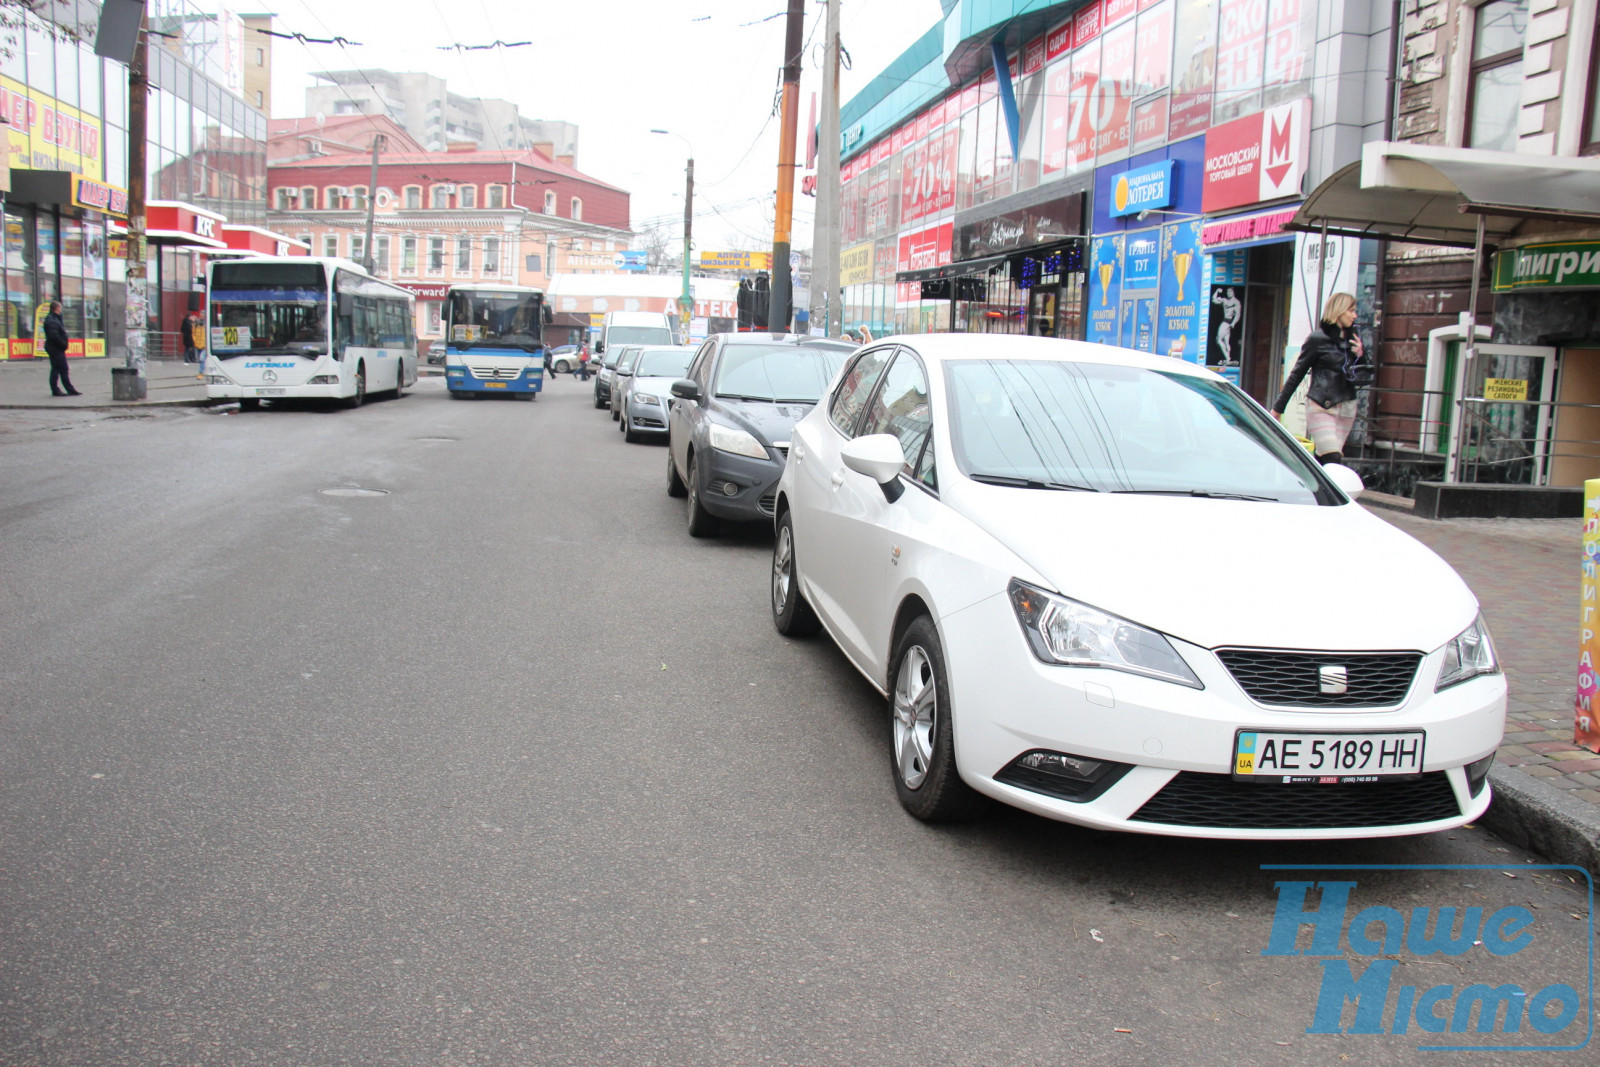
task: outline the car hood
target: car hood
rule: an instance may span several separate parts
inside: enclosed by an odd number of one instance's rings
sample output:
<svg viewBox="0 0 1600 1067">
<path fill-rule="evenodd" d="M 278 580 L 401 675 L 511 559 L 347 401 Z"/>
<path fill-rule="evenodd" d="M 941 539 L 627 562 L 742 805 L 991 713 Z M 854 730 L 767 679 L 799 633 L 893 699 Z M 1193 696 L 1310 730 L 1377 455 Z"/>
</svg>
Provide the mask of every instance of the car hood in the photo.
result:
<svg viewBox="0 0 1600 1067">
<path fill-rule="evenodd" d="M 816 404 L 798 403 L 774 403 L 754 401 L 744 401 L 715 398 L 711 409 L 728 420 L 753 433 L 767 444 L 788 443 L 794 425 L 813 410 Z"/>
<path fill-rule="evenodd" d="M 1467 626 L 1477 612 L 1477 600 L 1454 570 L 1427 547 L 1356 504 L 1336 507 L 1174 497 L 1029 490 L 964 483 L 957 509 L 1036 569 L 1054 591 L 1210 649 L 1228 645 L 1325 650 L 1437 649 Z"/>
<path fill-rule="evenodd" d="M 630 391 L 671 399 L 670 387 L 675 381 L 682 380 L 680 376 L 654 376 L 640 377 L 636 376 L 631 379 Z"/>
</svg>

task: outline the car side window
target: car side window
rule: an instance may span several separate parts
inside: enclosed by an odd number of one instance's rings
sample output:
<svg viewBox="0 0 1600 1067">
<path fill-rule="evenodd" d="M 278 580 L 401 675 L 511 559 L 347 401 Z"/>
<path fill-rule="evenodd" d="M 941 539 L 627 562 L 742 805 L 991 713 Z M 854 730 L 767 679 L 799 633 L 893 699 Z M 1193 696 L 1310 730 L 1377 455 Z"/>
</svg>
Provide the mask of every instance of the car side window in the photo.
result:
<svg viewBox="0 0 1600 1067">
<path fill-rule="evenodd" d="M 712 353 L 715 347 L 714 342 L 707 340 L 698 351 L 685 377 L 695 380 L 703 389 L 706 379 L 706 374 Z"/>
<path fill-rule="evenodd" d="M 842 377 L 830 403 L 829 413 L 831 422 L 846 436 L 850 436 L 858 418 L 895 349 L 891 346 L 866 351 L 857 357 Z"/>
<path fill-rule="evenodd" d="M 932 435 L 928 434 L 913 475 L 914 479 L 936 493 L 938 489 L 938 485 L 934 455 L 935 450 Z"/>
<path fill-rule="evenodd" d="M 906 461 L 907 473 L 913 472 L 931 428 L 927 378 L 919 360 L 908 351 L 902 349 L 882 378 L 882 383 L 867 407 L 858 435 L 891 434 L 899 439 Z"/>
</svg>

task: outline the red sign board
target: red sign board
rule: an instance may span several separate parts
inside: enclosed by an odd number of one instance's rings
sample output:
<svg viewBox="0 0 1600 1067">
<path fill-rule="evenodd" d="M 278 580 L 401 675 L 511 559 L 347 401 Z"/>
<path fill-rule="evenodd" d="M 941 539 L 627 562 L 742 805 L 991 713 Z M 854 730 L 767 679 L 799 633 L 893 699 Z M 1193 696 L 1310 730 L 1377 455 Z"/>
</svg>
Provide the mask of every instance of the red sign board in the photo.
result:
<svg viewBox="0 0 1600 1067">
<path fill-rule="evenodd" d="M 951 261 L 953 234 L 953 222 L 946 222 L 900 238 L 897 262 L 897 272 L 919 270 L 948 265 Z"/>
<path fill-rule="evenodd" d="M 915 149 L 903 166 L 901 188 L 901 223 L 907 223 L 952 209 L 955 202 L 955 178 L 959 130 L 952 128 Z"/>
<path fill-rule="evenodd" d="M 1283 210 L 1221 220 L 1204 226 L 1202 232 L 1202 244 L 1207 247 L 1236 242 L 1258 240 L 1283 232 L 1284 227 L 1294 218 L 1297 209 Z"/>
<path fill-rule="evenodd" d="M 1053 59 L 1069 51 L 1073 45 L 1074 20 L 1069 20 L 1048 32 L 1045 37 L 1046 61 Z"/>
<path fill-rule="evenodd" d="M 1145 147 L 1163 143 L 1167 136 L 1169 96 L 1163 95 L 1138 105 L 1134 110 L 1133 123 L 1133 146 L 1135 150 Z"/>
<path fill-rule="evenodd" d="M 1210 129 L 1206 134 L 1202 202 L 1202 208 L 1206 213 L 1299 194 L 1309 150 L 1310 100 L 1303 98 Z"/>
<path fill-rule="evenodd" d="M 1026 75 L 1034 73 L 1042 68 L 1046 59 L 1046 37 L 1042 36 L 1028 42 L 1024 47 L 1023 56 L 1023 73 Z"/>
<path fill-rule="evenodd" d="M 1095 39 L 1100 33 L 1102 26 L 1102 0 L 1095 0 L 1091 4 L 1079 11 L 1074 19 L 1073 47 L 1081 47 Z"/>
<path fill-rule="evenodd" d="M 1137 7 L 1137 0 L 1104 0 L 1103 7 L 1103 26 L 1109 27 L 1134 14 Z"/>
<path fill-rule="evenodd" d="M 921 141 L 927 137 L 930 129 L 930 118 L 929 114 L 926 110 L 916 115 L 914 126 L 914 131 L 912 137 L 913 141 Z"/>
</svg>

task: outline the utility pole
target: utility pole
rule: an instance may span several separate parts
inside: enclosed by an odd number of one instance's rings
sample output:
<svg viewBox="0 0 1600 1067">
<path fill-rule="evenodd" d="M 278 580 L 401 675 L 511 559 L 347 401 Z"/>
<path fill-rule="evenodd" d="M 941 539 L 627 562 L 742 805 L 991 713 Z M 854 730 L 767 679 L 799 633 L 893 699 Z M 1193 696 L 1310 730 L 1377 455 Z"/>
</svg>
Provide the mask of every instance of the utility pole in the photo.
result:
<svg viewBox="0 0 1600 1067">
<path fill-rule="evenodd" d="M 145 26 L 149 17 L 146 11 L 141 18 L 132 61 L 129 65 L 129 102 L 128 207 L 125 322 L 125 367 L 135 371 L 130 384 L 137 395 L 121 399 L 143 399 L 147 394 L 147 359 L 148 301 L 146 247 L 146 175 L 148 36 Z"/>
<path fill-rule="evenodd" d="M 813 307 L 812 322 L 818 322 L 817 310 L 821 310 L 824 336 L 838 337 L 842 330 L 842 295 L 840 283 L 839 175 L 840 134 L 839 95 L 840 43 L 839 36 L 840 0 L 826 0 L 822 103 L 818 137 L 816 214 L 814 228 L 811 302 Z"/>
<path fill-rule="evenodd" d="M 680 300 L 680 326 L 679 343 L 686 344 L 690 341 L 690 321 L 694 304 L 692 291 L 690 266 L 692 223 L 692 208 L 694 177 L 694 160 L 692 155 L 687 159 L 684 225 L 682 279 L 682 290 Z"/>
<path fill-rule="evenodd" d="M 375 271 L 375 258 L 373 250 L 375 203 L 378 186 L 378 160 L 379 152 L 386 142 L 384 135 L 376 132 L 373 137 L 370 176 L 367 194 L 367 213 L 364 246 L 363 268 L 370 274 Z"/>
<path fill-rule="evenodd" d="M 776 332 L 787 332 L 792 312 L 792 287 L 790 262 L 797 122 L 804 10 L 804 0 L 789 0 L 781 101 L 780 155 L 778 169 L 772 270 L 773 276 L 767 328 Z"/>
</svg>

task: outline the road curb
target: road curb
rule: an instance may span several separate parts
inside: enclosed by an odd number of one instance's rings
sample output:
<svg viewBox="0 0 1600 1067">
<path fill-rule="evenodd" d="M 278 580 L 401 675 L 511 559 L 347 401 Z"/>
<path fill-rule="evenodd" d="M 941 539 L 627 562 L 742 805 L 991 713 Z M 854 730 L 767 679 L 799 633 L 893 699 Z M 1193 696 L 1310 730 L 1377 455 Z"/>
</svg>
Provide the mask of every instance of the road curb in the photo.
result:
<svg viewBox="0 0 1600 1067">
<path fill-rule="evenodd" d="M 224 400 L 215 400 L 207 398 L 177 399 L 128 401 L 88 404 L 62 405 L 35 403 L 12 403 L 0 402 L 0 410 L 97 411 L 123 411 L 131 409 L 154 407 L 204 407 L 231 402 Z"/>
<path fill-rule="evenodd" d="M 1495 766 L 1490 771 L 1489 779 L 1494 791 L 1493 802 L 1479 822 L 1510 842 L 1537 852 L 1555 862 L 1578 865 L 1593 873 L 1600 872 L 1600 809 L 1569 796 L 1563 790 L 1514 768 Z"/>
</svg>

